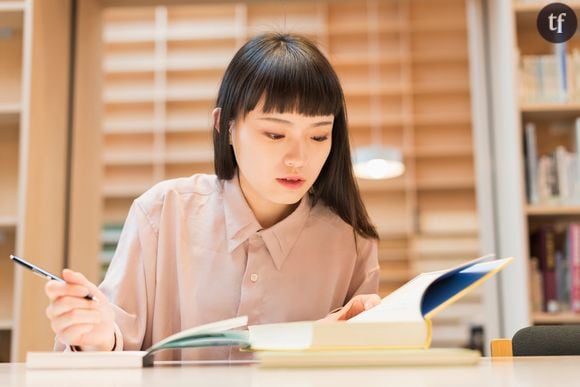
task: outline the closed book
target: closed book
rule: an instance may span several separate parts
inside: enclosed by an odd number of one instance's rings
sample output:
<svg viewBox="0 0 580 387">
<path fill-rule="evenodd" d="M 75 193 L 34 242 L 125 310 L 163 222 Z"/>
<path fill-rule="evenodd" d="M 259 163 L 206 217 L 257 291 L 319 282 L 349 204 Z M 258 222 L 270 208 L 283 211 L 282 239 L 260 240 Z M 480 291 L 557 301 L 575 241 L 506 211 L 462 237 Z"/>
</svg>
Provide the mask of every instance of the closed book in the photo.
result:
<svg viewBox="0 0 580 387">
<path fill-rule="evenodd" d="M 475 350 L 459 348 L 433 348 L 421 350 L 370 350 L 348 351 L 303 351 L 283 352 L 269 351 L 257 353 L 257 357 L 261 368 L 308 368 L 331 367 L 382 367 L 389 366 L 393 367 L 412 366 L 468 366 L 477 364 L 481 356 L 479 351 Z"/>
</svg>

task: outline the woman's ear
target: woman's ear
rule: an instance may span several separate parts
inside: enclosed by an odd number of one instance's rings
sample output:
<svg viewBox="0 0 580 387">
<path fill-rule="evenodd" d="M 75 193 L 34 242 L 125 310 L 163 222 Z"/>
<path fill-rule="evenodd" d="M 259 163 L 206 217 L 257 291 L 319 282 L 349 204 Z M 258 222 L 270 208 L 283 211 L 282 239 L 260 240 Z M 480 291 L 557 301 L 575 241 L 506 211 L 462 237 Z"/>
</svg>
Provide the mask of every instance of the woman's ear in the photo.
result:
<svg viewBox="0 0 580 387">
<path fill-rule="evenodd" d="M 212 112 L 213 122 L 214 129 L 218 131 L 219 132 L 220 119 L 221 113 L 221 109 L 220 107 L 216 107 Z"/>
</svg>

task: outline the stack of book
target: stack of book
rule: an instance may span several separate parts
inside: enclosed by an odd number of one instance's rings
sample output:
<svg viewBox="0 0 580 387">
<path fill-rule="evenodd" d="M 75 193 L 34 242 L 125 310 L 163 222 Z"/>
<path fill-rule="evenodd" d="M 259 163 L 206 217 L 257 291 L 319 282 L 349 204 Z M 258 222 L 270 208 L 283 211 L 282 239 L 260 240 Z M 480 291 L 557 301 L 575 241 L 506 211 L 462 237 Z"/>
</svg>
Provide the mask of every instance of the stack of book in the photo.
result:
<svg viewBox="0 0 580 387">
<path fill-rule="evenodd" d="M 580 223 L 543 225 L 530 236 L 530 251 L 532 258 L 530 264 L 530 279 L 533 309 L 548 312 L 561 312 L 570 310 L 576 313 L 580 312 Z"/>
<path fill-rule="evenodd" d="M 562 128 L 572 134 L 574 141 L 573 151 L 568 149 L 563 145 L 559 145 L 549 154 L 539 154 L 537 146 L 537 131 L 536 124 L 532 122 L 526 122 L 525 127 L 526 165 L 528 202 L 532 205 L 563 205 L 580 204 L 580 159 L 577 155 L 580 144 L 580 118 L 576 118 L 574 129 L 568 128 Z"/>
<path fill-rule="evenodd" d="M 568 55 L 566 51 L 566 43 L 555 44 L 554 54 L 550 55 L 526 55 L 521 58 L 520 69 L 520 85 L 521 101 L 524 103 L 558 103 L 576 101 L 580 101 L 580 51 L 576 48 Z"/>
</svg>

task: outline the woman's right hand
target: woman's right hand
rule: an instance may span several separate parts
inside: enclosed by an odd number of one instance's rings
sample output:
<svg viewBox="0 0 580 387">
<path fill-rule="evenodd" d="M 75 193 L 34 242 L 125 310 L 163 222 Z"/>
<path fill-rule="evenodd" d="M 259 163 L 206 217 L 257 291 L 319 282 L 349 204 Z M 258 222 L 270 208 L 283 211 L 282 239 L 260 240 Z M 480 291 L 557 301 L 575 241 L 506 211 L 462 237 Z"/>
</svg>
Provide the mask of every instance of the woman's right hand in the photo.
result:
<svg viewBox="0 0 580 387">
<path fill-rule="evenodd" d="M 112 350 L 115 344 L 114 332 L 115 328 L 113 309 L 103 293 L 80 273 L 65 268 L 62 274 L 66 283 L 61 283 L 53 280 L 46 283 L 45 292 L 49 299 L 49 305 L 46 310 L 46 315 L 50 319 L 52 329 L 60 342 L 72 346 L 80 346 L 82 350 L 93 350 L 108 351 Z M 90 300 L 83 298 L 90 293 L 97 300 Z"/>
</svg>

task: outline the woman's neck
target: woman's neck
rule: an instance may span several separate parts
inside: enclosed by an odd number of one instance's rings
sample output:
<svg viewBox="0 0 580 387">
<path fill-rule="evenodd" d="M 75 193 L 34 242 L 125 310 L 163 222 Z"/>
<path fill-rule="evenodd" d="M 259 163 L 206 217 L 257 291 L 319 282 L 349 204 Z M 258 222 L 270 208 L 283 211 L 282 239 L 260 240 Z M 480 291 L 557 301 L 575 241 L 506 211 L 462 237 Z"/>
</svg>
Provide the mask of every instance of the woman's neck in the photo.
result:
<svg viewBox="0 0 580 387">
<path fill-rule="evenodd" d="M 292 204 L 281 204 L 272 202 L 264 199 L 248 184 L 244 178 L 238 175 L 237 177 L 239 182 L 240 187 L 246 201 L 254 214 L 255 217 L 262 228 L 266 229 L 274 225 L 284 219 L 296 209 L 300 202 Z"/>
</svg>

